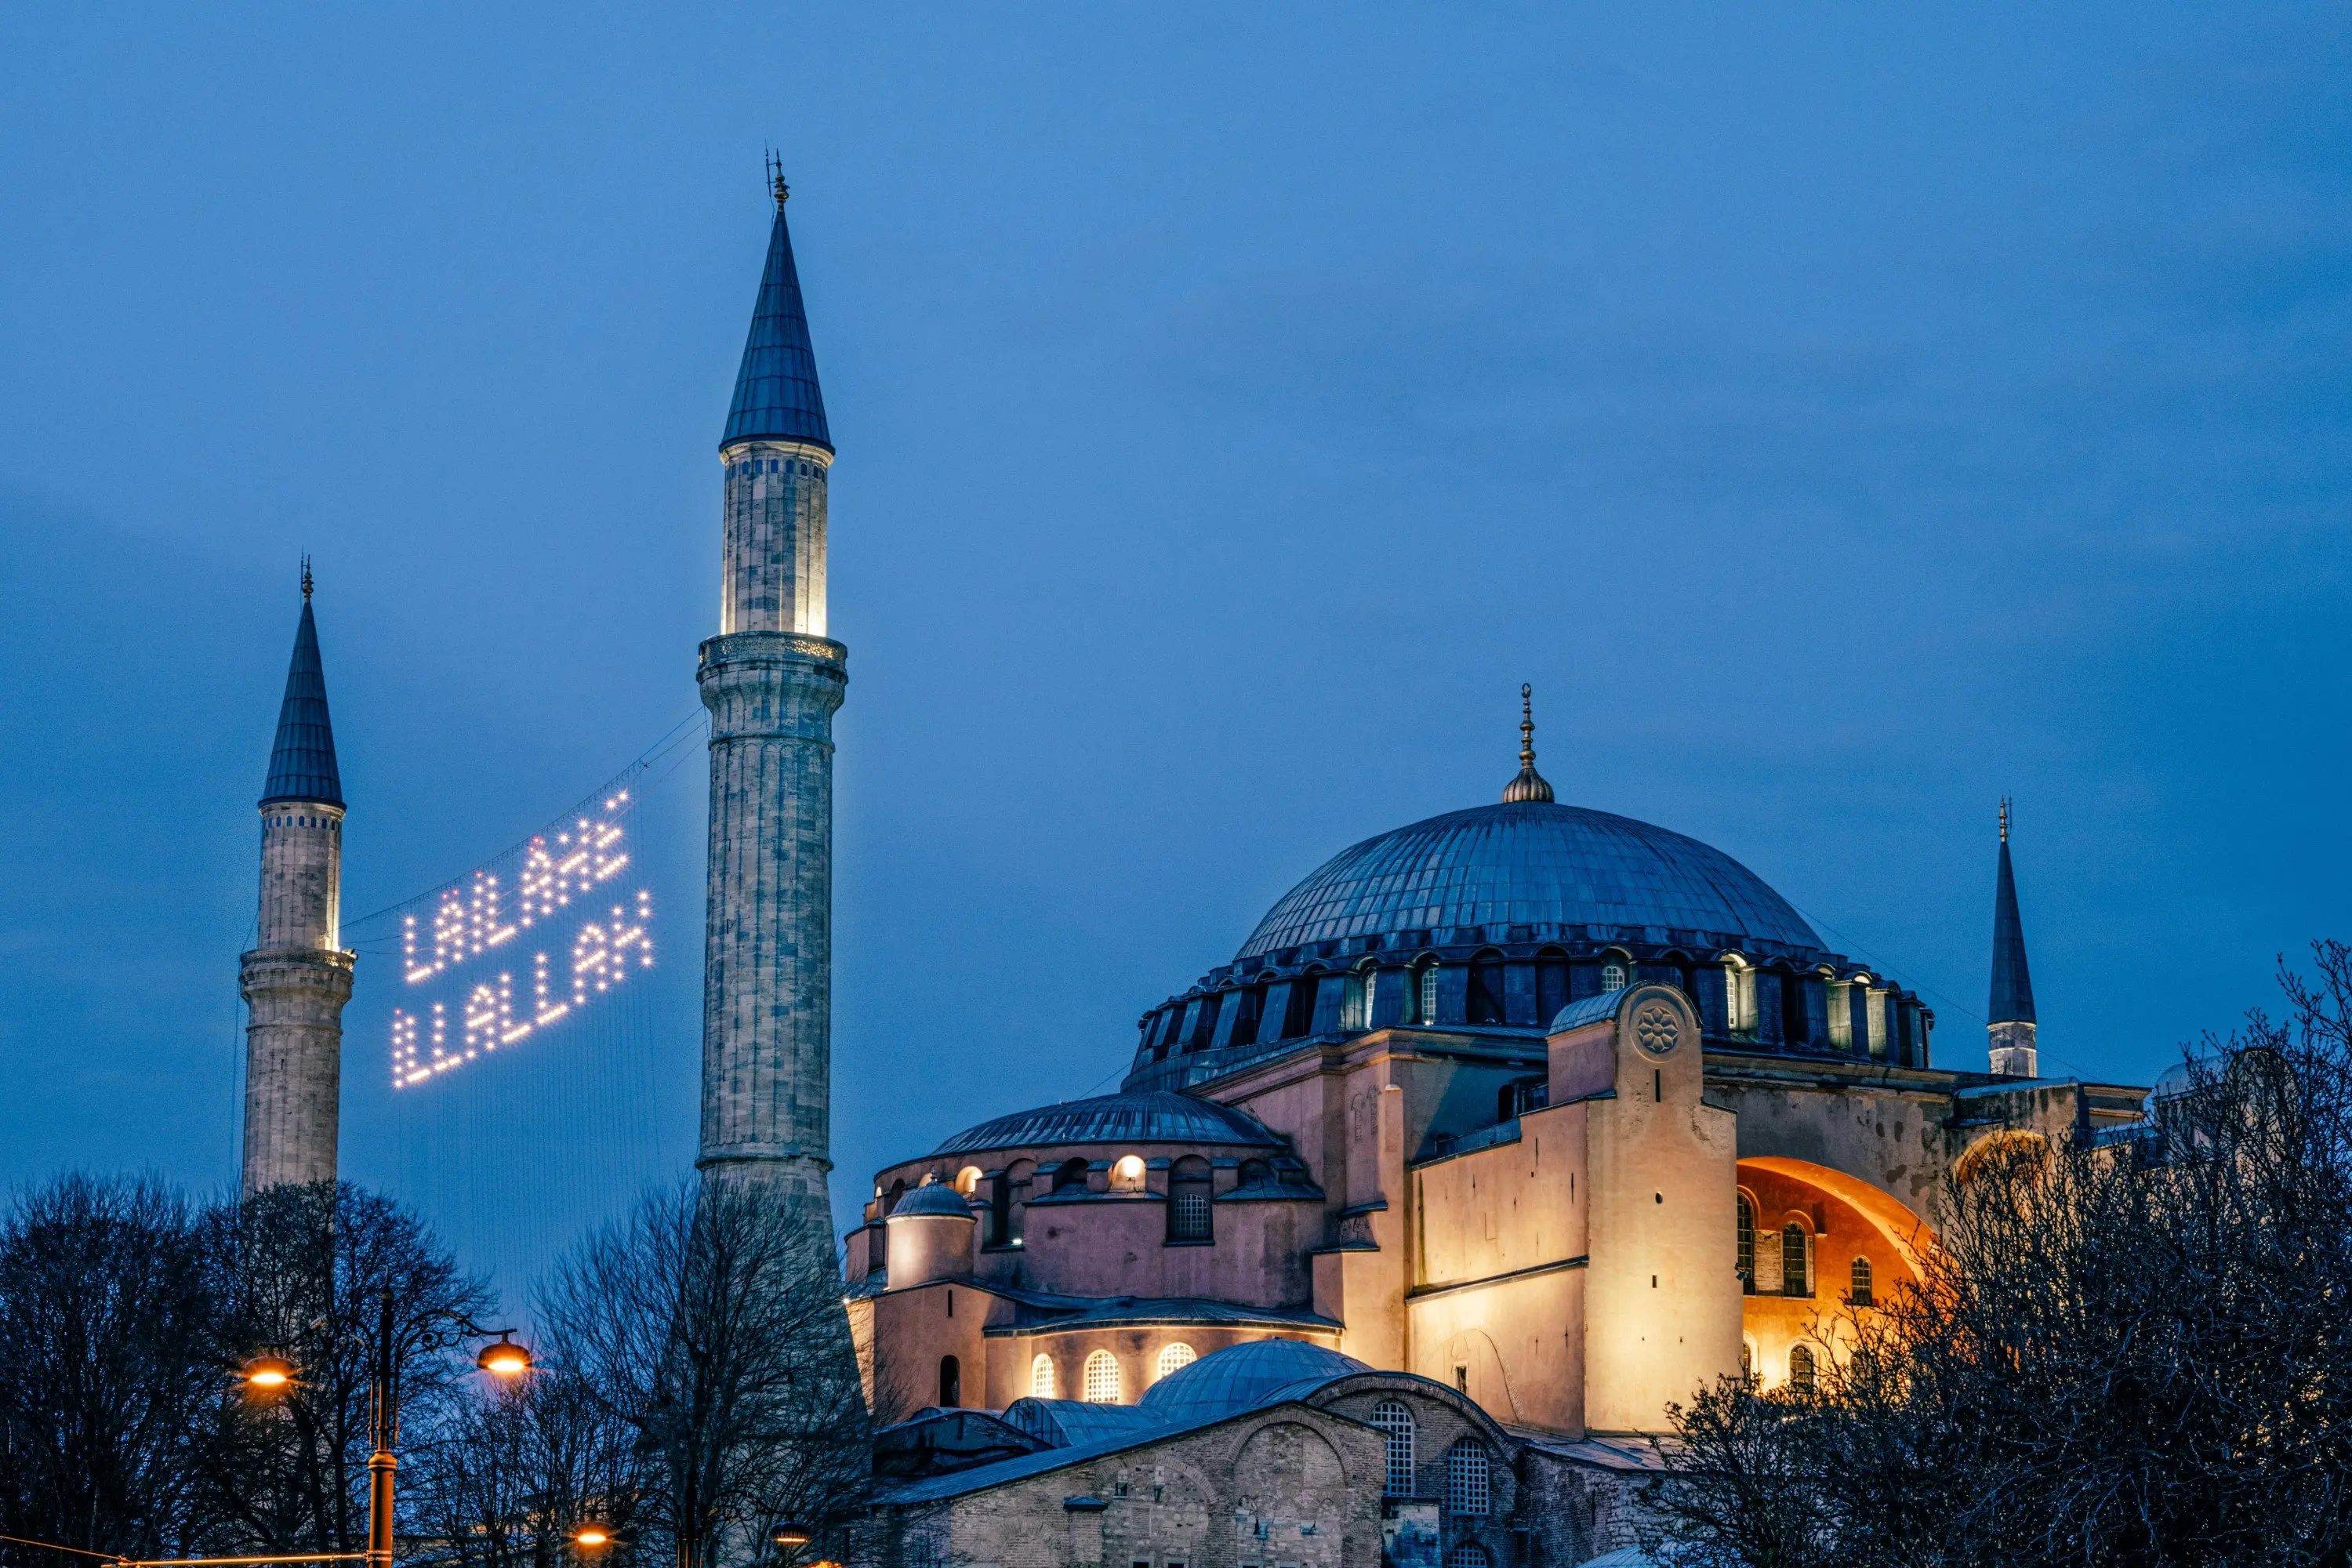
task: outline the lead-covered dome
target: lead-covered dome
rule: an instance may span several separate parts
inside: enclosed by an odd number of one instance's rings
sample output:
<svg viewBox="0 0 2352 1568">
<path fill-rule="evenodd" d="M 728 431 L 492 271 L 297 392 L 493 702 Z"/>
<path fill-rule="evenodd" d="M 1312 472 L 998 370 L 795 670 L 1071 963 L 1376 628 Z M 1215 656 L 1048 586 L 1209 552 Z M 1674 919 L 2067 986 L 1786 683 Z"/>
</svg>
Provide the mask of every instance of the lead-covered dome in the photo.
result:
<svg viewBox="0 0 2352 1568">
<path fill-rule="evenodd" d="M 1225 1144 L 1278 1147 L 1281 1142 L 1265 1126 L 1245 1111 L 1178 1092 L 1136 1090 L 1067 1101 L 1002 1116 L 964 1130 L 940 1144 L 934 1154 L 978 1152 L 989 1150 L 1100 1142 Z"/>
<path fill-rule="evenodd" d="M 1686 836 L 1612 814 L 1546 801 L 1519 801 L 1449 813 L 1367 839 L 1336 855 L 1274 905 L 1235 956 L 1237 963 L 1323 941 L 1470 927 L 1600 925 L 1703 933 L 1729 946 L 1753 941 L 1818 951 L 1821 940 L 1786 900 L 1731 857 Z"/>
<path fill-rule="evenodd" d="M 1139 1401 L 1139 1408 L 1158 1422 L 1171 1425 L 1219 1418 L 1265 1404 L 1276 1393 L 1302 1392 L 1336 1377 L 1369 1370 L 1367 1365 L 1337 1351 L 1298 1341 L 1270 1339 L 1235 1344 L 1204 1356 L 1153 1384 Z"/>
</svg>

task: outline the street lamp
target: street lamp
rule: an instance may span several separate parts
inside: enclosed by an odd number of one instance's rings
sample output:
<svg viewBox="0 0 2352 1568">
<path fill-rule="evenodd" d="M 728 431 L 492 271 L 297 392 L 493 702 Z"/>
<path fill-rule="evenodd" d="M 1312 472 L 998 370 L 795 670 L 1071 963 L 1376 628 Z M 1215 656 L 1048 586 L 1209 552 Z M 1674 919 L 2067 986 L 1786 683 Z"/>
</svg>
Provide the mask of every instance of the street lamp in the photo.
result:
<svg viewBox="0 0 2352 1568">
<path fill-rule="evenodd" d="M 576 1548 L 593 1552 L 609 1545 L 612 1539 L 608 1531 L 599 1525 L 590 1524 L 580 1527 L 572 1537 L 572 1542 Z"/>
<path fill-rule="evenodd" d="M 777 1525 L 771 1533 L 771 1540 L 774 1544 L 788 1551 L 806 1545 L 813 1537 L 808 1529 L 796 1523 L 787 1521 Z"/>
<path fill-rule="evenodd" d="M 512 1331 L 487 1329 L 459 1311 L 428 1306 L 397 1321 L 393 1292 L 382 1290 L 371 1385 L 369 1481 L 370 1521 L 366 1559 L 371 1568 L 392 1568 L 396 1439 L 398 1433 L 398 1369 L 407 1353 L 448 1348 L 462 1338 L 498 1335 L 496 1342 L 483 1348 L 475 1360 L 479 1370 L 508 1380 L 530 1372 L 533 1363 L 527 1349 L 511 1342 Z M 273 1394 L 294 1384 L 298 1370 L 284 1358 L 265 1353 L 246 1363 L 242 1378 L 249 1388 Z M 608 1538 L 592 1527 L 574 1538 L 583 1546 L 603 1545 Z"/>
</svg>

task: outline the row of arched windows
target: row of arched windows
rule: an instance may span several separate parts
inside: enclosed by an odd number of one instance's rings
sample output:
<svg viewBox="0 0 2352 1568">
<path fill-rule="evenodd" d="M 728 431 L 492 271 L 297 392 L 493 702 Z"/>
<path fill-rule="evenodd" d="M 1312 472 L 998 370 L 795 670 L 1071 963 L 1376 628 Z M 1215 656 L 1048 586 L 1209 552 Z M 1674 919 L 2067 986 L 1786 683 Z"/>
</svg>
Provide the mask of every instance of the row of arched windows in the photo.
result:
<svg viewBox="0 0 2352 1568">
<path fill-rule="evenodd" d="M 1444 1511 L 1458 1517 L 1486 1517 L 1493 1510 L 1492 1460 L 1484 1445 L 1465 1436 L 1448 1447 L 1444 1462 Z M 1402 1401 L 1388 1398 L 1374 1405 L 1369 1423 L 1382 1434 L 1384 1445 L 1384 1495 L 1408 1498 L 1415 1494 L 1417 1426 L 1410 1408 Z"/>
<path fill-rule="evenodd" d="M 1081 1366 L 1079 1397 L 1087 1403 L 1118 1404 L 1124 1400 L 1123 1378 L 1116 1357 L 1109 1351 L 1097 1349 L 1088 1353 Z M 1055 1364 L 1050 1355 L 1040 1352 L 1032 1362 L 1030 1396 L 1049 1400 L 1059 1396 Z M 1171 1342 L 1161 1348 L 1154 1361 L 1154 1381 L 1169 1376 L 1198 1359 L 1192 1347 L 1183 1342 Z M 949 1356 L 942 1363 L 942 1388 L 954 1358 Z"/>
<path fill-rule="evenodd" d="M 1803 1226 L 1792 1220 L 1783 1226 L 1780 1236 L 1779 1295 L 1811 1298 L 1814 1295 L 1812 1237 Z M 1737 1267 L 1744 1294 L 1757 1294 L 1760 1287 L 1757 1276 L 1757 1226 L 1754 1205 L 1745 1192 L 1737 1195 Z M 1850 1267 L 1848 1303 L 1854 1307 L 1874 1306 L 1873 1267 L 1866 1257 L 1855 1256 Z"/>
</svg>

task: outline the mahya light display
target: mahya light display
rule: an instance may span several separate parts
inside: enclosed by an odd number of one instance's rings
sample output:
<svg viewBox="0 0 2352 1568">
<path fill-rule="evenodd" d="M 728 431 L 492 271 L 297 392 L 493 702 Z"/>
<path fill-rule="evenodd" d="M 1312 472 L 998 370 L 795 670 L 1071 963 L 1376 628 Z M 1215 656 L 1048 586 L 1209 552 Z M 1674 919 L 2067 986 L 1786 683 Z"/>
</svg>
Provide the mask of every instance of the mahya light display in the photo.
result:
<svg viewBox="0 0 2352 1568">
<path fill-rule="evenodd" d="M 394 1007 L 390 1028 L 392 1080 L 395 1089 L 421 1084 L 572 1017 L 653 962 L 652 895 L 644 888 L 624 890 L 608 905 L 590 896 L 608 892 L 632 864 L 623 820 L 635 801 L 625 787 L 607 794 L 595 815 L 573 814 L 567 825 L 538 833 L 517 850 L 426 897 L 431 912 L 402 914 L 403 981 L 417 994 L 412 1005 Z M 527 994 L 517 1005 L 517 969 L 528 970 Z M 497 867 L 520 859 L 509 886 Z"/>
</svg>

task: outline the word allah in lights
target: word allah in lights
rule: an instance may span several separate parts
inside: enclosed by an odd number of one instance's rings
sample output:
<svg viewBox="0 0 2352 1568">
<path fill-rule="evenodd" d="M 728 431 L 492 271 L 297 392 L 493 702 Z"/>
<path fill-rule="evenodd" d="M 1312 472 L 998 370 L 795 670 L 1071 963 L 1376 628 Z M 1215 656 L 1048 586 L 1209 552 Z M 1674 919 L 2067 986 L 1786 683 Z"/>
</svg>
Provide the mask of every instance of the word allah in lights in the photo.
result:
<svg viewBox="0 0 2352 1568">
<path fill-rule="evenodd" d="M 510 887 L 489 867 L 438 892 L 429 917 L 404 915 L 402 931 L 403 973 L 407 985 L 425 992 L 412 1007 L 394 1007 L 390 1029 L 394 1088 L 419 1084 L 571 1017 L 652 962 L 650 891 L 639 889 L 606 905 L 612 884 L 630 864 L 621 820 L 632 803 L 624 789 L 606 799 L 598 816 L 578 817 L 570 828 L 541 833 L 522 846 Z M 529 969 L 526 994 L 518 1003 L 516 969 Z"/>
</svg>

